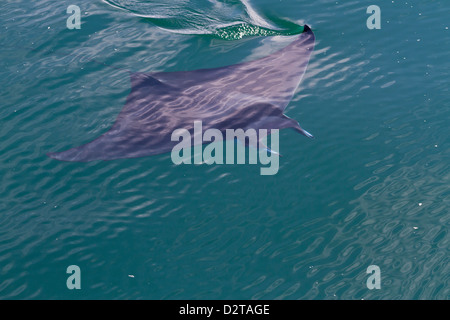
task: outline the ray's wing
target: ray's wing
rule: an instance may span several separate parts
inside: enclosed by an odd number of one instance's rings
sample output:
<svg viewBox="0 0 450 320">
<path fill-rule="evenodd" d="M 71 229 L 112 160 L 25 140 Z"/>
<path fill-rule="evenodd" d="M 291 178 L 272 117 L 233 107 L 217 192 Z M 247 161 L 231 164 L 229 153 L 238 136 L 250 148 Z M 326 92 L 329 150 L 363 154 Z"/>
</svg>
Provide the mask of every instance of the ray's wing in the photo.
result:
<svg viewBox="0 0 450 320">
<path fill-rule="evenodd" d="M 132 158 L 167 152 L 172 148 L 166 143 L 169 134 L 180 124 L 173 120 L 173 109 L 169 104 L 177 94 L 177 89 L 162 83 L 156 79 L 142 73 L 130 73 L 131 91 L 122 110 L 113 125 L 108 131 L 89 143 L 61 152 L 47 154 L 52 158 L 64 161 L 77 161 L 81 162 L 97 160 L 108 160 L 122 158 Z"/>
</svg>

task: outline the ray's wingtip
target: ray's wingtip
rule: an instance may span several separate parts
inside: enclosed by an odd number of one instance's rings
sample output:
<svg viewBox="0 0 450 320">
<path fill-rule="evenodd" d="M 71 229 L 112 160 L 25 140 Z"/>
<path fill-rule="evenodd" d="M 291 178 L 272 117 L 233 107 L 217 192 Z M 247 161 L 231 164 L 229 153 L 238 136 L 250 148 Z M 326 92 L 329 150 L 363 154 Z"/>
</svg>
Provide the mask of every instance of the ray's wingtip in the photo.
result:
<svg viewBox="0 0 450 320">
<path fill-rule="evenodd" d="M 315 136 L 311 134 L 308 132 L 305 133 L 307 134 L 303 134 L 310 139 L 315 139 Z"/>
<path fill-rule="evenodd" d="M 311 139 L 315 139 L 315 137 L 310 133 L 299 126 L 294 129 L 303 135 Z"/>
<path fill-rule="evenodd" d="M 68 151 L 60 152 L 54 152 L 46 153 L 47 156 L 52 159 L 60 161 L 69 162 L 75 162 L 80 160 L 76 159 L 73 155 L 69 154 L 66 152 L 71 150 L 66 150 Z"/>
<path fill-rule="evenodd" d="M 304 26 L 303 33 L 312 32 L 311 28 L 306 24 Z"/>
<path fill-rule="evenodd" d="M 52 159 L 58 160 L 62 161 L 60 154 L 60 152 L 48 152 L 50 153 L 46 153 L 46 156 Z"/>
<path fill-rule="evenodd" d="M 55 153 L 46 153 L 46 156 L 50 158 L 54 159 L 54 157 Z"/>
</svg>

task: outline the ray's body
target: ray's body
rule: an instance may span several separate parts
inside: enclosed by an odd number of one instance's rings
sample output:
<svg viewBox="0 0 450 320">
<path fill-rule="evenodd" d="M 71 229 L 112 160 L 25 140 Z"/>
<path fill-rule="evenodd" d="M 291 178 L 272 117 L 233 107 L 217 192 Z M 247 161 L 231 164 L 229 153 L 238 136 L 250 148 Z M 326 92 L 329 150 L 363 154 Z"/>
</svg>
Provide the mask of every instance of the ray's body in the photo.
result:
<svg viewBox="0 0 450 320">
<path fill-rule="evenodd" d="M 178 142 L 170 140 L 174 130 L 184 128 L 193 133 L 194 121 L 202 121 L 204 131 L 211 128 L 217 129 L 224 133 L 226 129 L 267 129 L 270 134 L 271 129 L 292 128 L 309 137 L 313 137 L 300 127 L 297 121 L 289 118 L 283 114 L 306 70 L 315 42 L 314 34 L 309 27 L 305 25 L 304 31 L 288 46 L 266 57 L 252 61 L 218 68 L 176 72 L 142 73 L 131 73 L 131 91 L 123 108 L 110 130 L 91 142 L 62 152 L 47 154 L 52 158 L 65 161 L 87 161 L 142 157 L 169 152 Z"/>
</svg>

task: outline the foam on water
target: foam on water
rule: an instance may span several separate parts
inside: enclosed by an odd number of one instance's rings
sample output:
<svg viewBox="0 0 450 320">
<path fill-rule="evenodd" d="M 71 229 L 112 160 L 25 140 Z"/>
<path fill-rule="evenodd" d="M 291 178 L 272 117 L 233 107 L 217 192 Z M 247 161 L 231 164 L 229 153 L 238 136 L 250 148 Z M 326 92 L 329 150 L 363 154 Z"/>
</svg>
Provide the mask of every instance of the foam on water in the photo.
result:
<svg viewBox="0 0 450 320">
<path fill-rule="evenodd" d="M 234 40 L 250 36 L 260 36 L 289 35 L 301 33 L 303 28 L 291 22 L 280 20 L 278 25 L 264 17 L 255 10 L 247 0 L 234 1 L 203 0 L 189 1 L 178 0 L 169 2 L 158 1 L 128 0 L 102 0 L 107 4 L 119 9 L 123 10 L 134 16 L 144 18 L 150 22 L 163 29 L 173 32 L 185 34 L 200 34 L 209 35 L 227 40 Z"/>
</svg>

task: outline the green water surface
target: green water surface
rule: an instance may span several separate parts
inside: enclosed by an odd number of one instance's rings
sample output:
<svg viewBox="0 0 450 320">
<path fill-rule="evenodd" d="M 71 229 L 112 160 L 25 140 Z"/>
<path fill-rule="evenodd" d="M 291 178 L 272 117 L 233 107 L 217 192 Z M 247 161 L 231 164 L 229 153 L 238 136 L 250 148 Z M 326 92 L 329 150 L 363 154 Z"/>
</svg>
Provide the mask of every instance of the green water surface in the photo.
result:
<svg viewBox="0 0 450 320">
<path fill-rule="evenodd" d="M 425 1 L 335 1 L 269 0 L 229 1 L 63 0 L 0 1 L 0 299 L 449 299 L 449 239 L 450 164 L 449 144 L 450 4 L 447 0 Z M 317 44 L 303 80 L 285 113 L 317 137 L 312 141 L 288 129 L 280 133 L 280 170 L 275 176 L 261 176 L 259 165 L 173 165 L 169 154 L 144 158 L 82 163 L 62 162 L 48 158 L 45 153 L 61 151 L 90 141 L 108 130 L 120 111 L 131 88 L 127 70 L 145 72 L 191 70 L 229 65 L 265 56 L 289 44 L 305 23 L 313 28 Z M 368 30 L 366 8 L 375 3 L 381 8 L 381 29 Z M 81 290 L 69 290 L 66 285 L 68 265 L 81 267 Z M 68 5 L 81 7 L 81 29 L 69 30 L 66 25 Z M 368 290 L 366 269 L 373 264 L 381 269 L 381 289 Z"/>
</svg>

